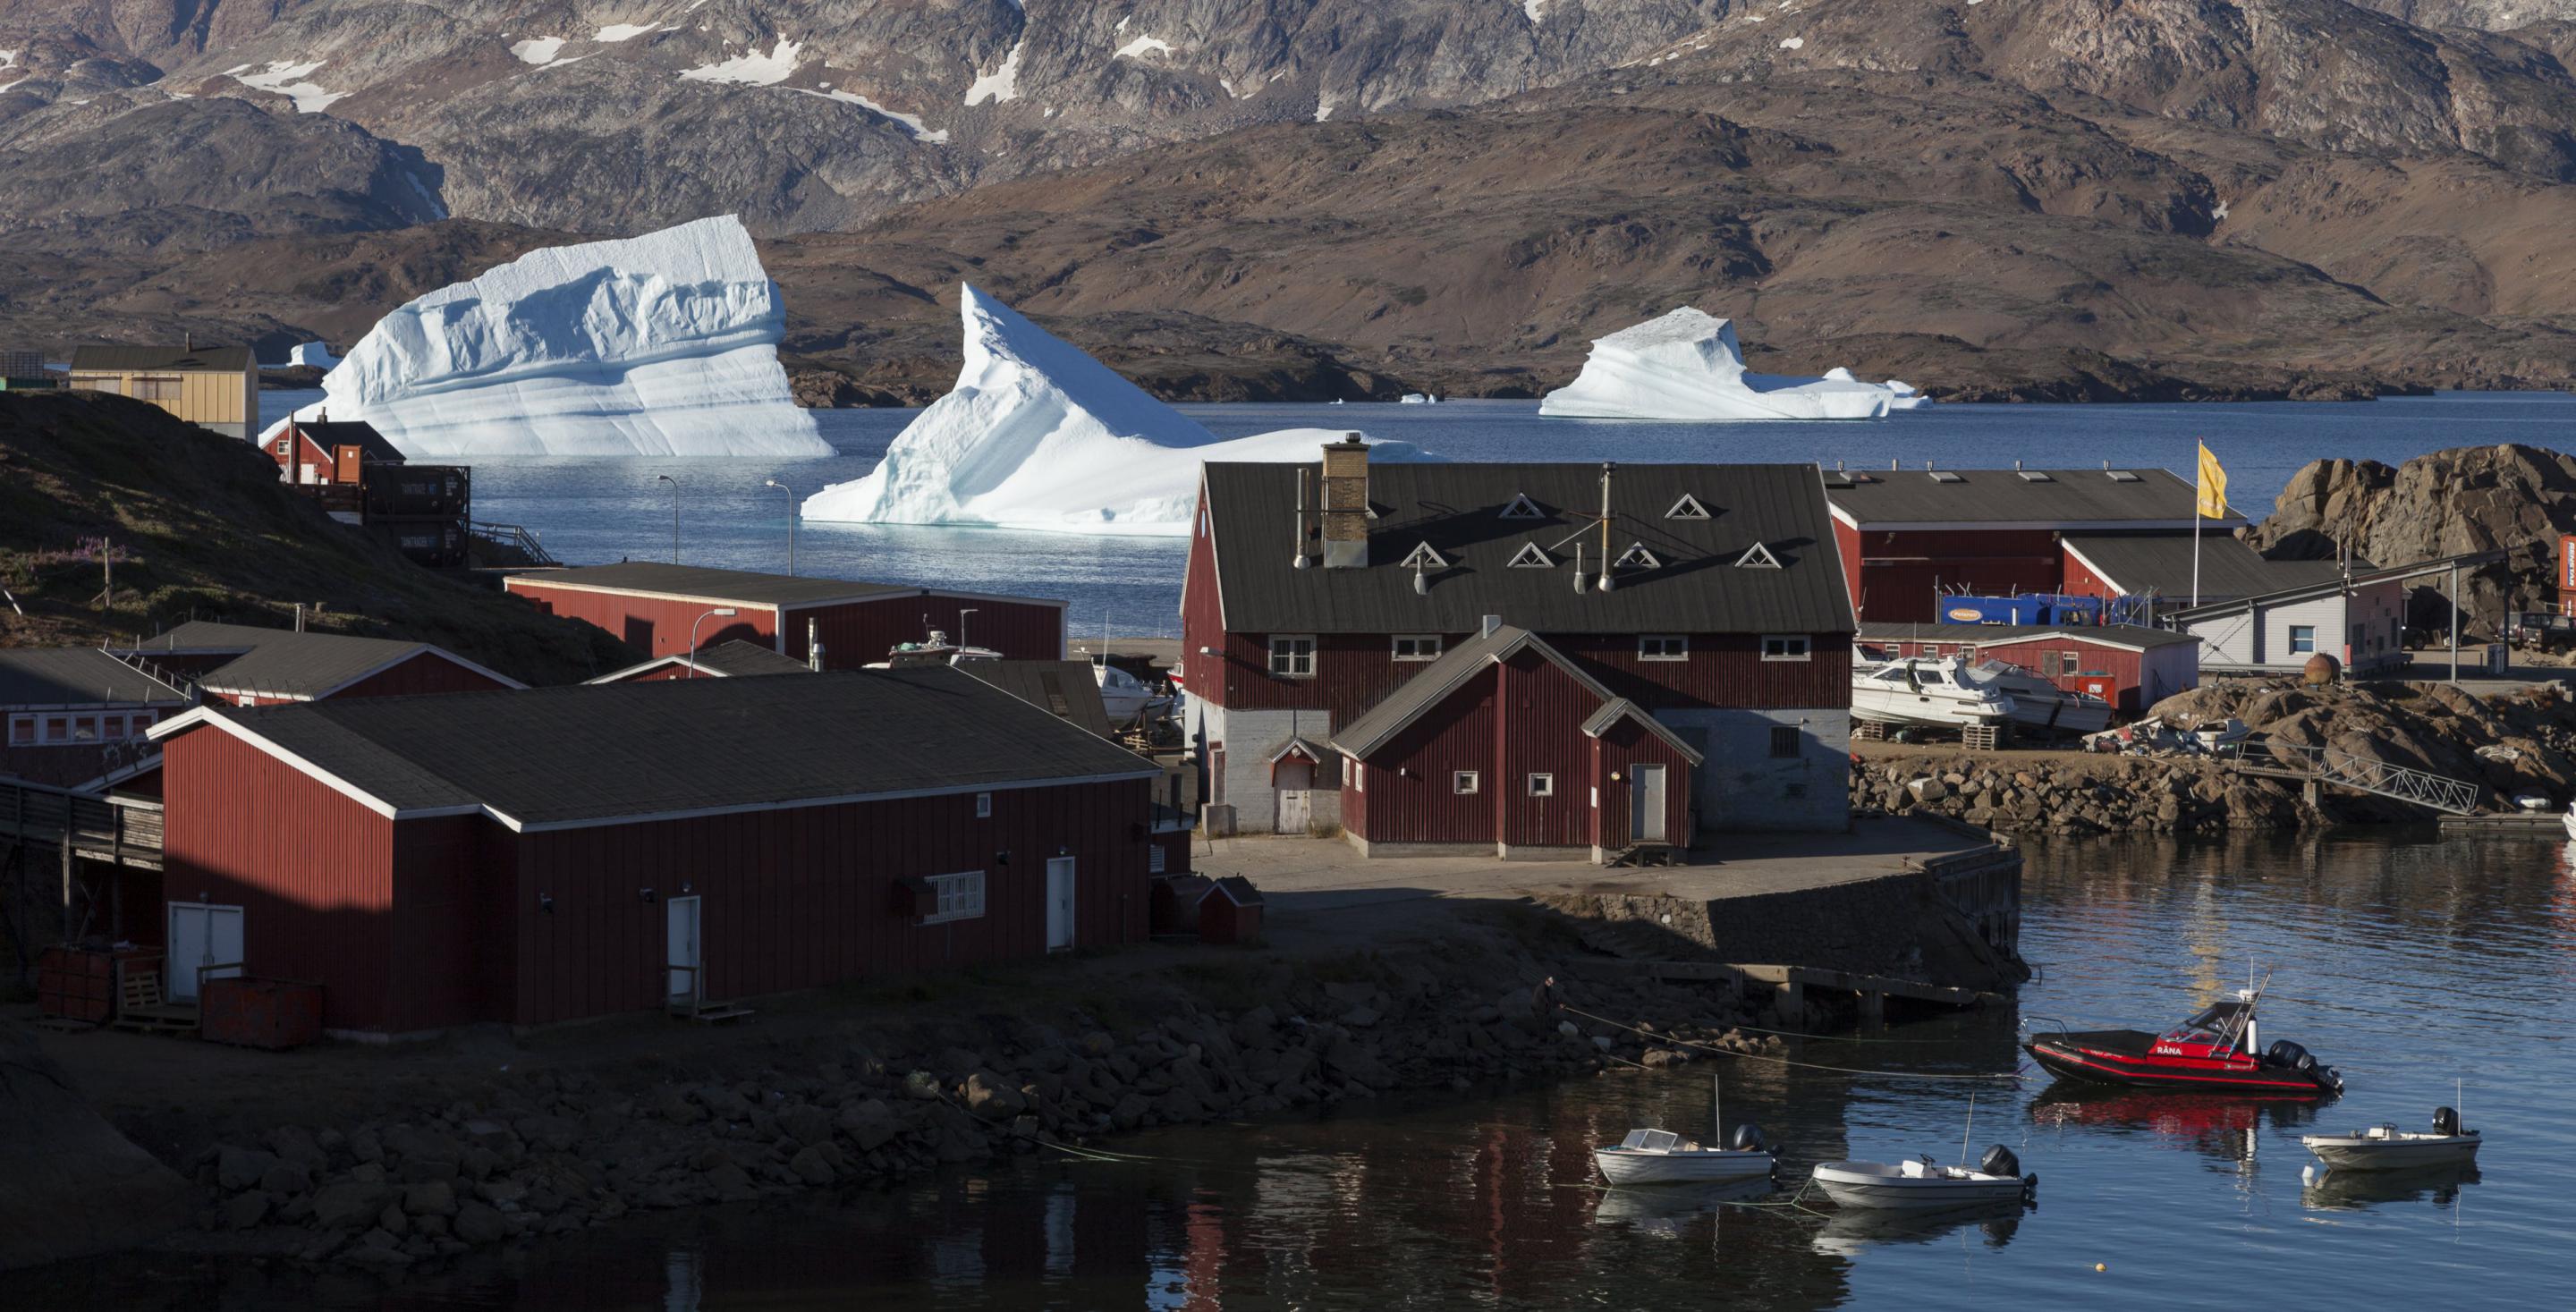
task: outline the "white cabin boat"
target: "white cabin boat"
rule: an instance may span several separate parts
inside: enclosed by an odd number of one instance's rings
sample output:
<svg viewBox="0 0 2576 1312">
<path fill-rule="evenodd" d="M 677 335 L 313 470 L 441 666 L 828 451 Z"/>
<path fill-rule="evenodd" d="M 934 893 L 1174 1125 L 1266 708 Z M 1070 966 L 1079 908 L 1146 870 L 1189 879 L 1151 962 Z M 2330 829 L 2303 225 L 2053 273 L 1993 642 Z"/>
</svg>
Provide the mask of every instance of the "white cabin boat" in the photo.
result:
<svg viewBox="0 0 2576 1312">
<path fill-rule="evenodd" d="M 1852 682 L 1852 717 L 1890 725 L 1958 729 L 1970 726 L 1999 724 L 2014 717 L 2015 700 L 2001 689 L 1967 677 L 1968 667 L 1958 658 L 1911 657 L 1880 661 L 1855 660 Z"/>
<path fill-rule="evenodd" d="M 1151 707 L 1168 704 L 1167 699 L 1159 697 L 1141 681 L 1127 671 L 1101 661 L 1094 661 L 1093 667 L 1101 698 L 1110 723 L 1119 726 L 1128 724 Z"/>
<path fill-rule="evenodd" d="M 1819 1163 L 1813 1170 L 1812 1179 L 1835 1203 L 1846 1207 L 1919 1210 L 1953 1208 L 2026 1200 L 2034 1195 L 2038 1178 L 2021 1176 L 2009 1150 L 1989 1149 L 1982 1170 L 1940 1165 L 1927 1156 L 1901 1163 L 1846 1161 Z"/>
<path fill-rule="evenodd" d="M 952 641 L 944 631 L 932 630 L 926 643 L 902 643 L 891 650 L 886 661 L 869 663 L 863 669 L 909 668 L 930 665 L 954 665 L 972 661 L 999 660 L 1003 656 L 998 650 L 960 645 Z"/>
<path fill-rule="evenodd" d="M 2304 1135 L 2301 1142 L 2332 1170 L 2399 1170 L 2473 1164 L 2482 1139 L 2477 1131 L 2461 1127 L 2457 1112 L 2445 1106 L 2435 1111 L 2432 1133 L 2403 1131 L 2393 1124 L 2378 1125 L 2343 1135 Z"/>
<path fill-rule="evenodd" d="M 2109 727 L 2114 709 L 2109 702 L 2099 696 L 2062 689 L 2034 671 L 1990 658 L 1964 668 L 1960 676 L 1978 685 L 1996 688 L 2012 701 L 2011 719 L 2018 726 L 2053 734 L 2091 734 Z"/>
<path fill-rule="evenodd" d="M 2563 826 L 2570 840 L 2576 840 L 2576 807 L 2572 807 L 2562 815 Z"/>
<path fill-rule="evenodd" d="M 1697 1184 L 1768 1176 L 1776 1165 L 1776 1156 L 1767 1149 L 1729 1149 L 1704 1147 L 1673 1132 L 1656 1129 L 1632 1129 L 1619 1145 L 1594 1149 L 1595 1162 L 1605 1180 L 1614 1186 Z"/>
</svg>

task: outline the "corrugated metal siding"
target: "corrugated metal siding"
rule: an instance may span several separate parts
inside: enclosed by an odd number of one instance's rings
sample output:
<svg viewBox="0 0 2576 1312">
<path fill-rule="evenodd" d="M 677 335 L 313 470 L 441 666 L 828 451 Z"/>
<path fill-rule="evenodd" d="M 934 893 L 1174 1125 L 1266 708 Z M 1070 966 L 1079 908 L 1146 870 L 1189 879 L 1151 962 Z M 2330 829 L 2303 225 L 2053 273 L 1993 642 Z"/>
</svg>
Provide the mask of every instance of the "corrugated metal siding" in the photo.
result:
<svg viewBox="0 0 2576 1312">
<path fill-rule="evenodd" d="M 1639 660 L 1636 634 L 1544 634 L 1539 635 L 1620 694 L 1651 708 L 1846 706 L 1849 699 L 1849 638 L 1840 634 L 1811 635 L 1811 657 L 1807 662 L 1761 661 L 1759 634 L 1691 634 L 1688 661 Z M 1338 726 L 1356 718 L 1424 669 L 1423 663 L 1394 661 L 1390 635 L 1322 635 L 1317 642 L 1315 678 L 1282 678 L 1269 675 L 1267 634 L 1226 634 L 1223 690 L 1204 693 L 1216 704 L 1238 709 L 1317 709 L 1331 711 Z M 1453 646 L 1469 635 L 1447 634 L 1443 642 Z"/>
<path fill-rule="evenodd" d="M 1204 486 L 1186 563 L 1181 612 L 1183 639 L 1181 658 L 1183 681 L 1191 696 L 1226 706 L 1228 660 L 1197 654 L 1205 647 L 1227 652 L 1233 645 L 1233 638 L 1224 632 L 1214 558 L 1214 541 L 1209 532 Z"/>
<path fill-rule="evenodd" d="M 1609 728 L 1597 741 L 1593 767 L 1599 800 L 1597 845 L 1607 852 L 1617 852 L 1632 842 L 1632 787 L 1635 766 L 1641 764 L 1666 766 L 1666 834 L 1681 842 L 1693 833 L 1689 807 L 1696 788 L 1692 765 L 1666 742 L 1629 719 L 1624 719 Z"/>
<path fill-rule="evenodd" d="M 889 651 L 900 643 L 925 641 L 930 630 L 944 631 L 952 640 L 961 639 L 960 610 L 974 610 L 961 629 L 964 643 L 993 649 L 1009 659 L 1062 659 L 1065 646 L 1063 610 L 1050 605 L 940 596 L 903 595 L 880 600 L 789 610 L 783 620 L 786 654 L 803 660 L 808 651 L 808 620 L 812 620 L 824 645 L 826 669 L 853 669 L 887 660 Z"/>
<path fill-rule="evenodd" d="M 1363 838 L 1379 843 L 1490 842 L 1496 837 L 1494 811 L 1497 675 L 1491 666 L 1474 677 L 1375 756 L 1370 764 L 1365 829 L 1353 828 Z M 1480 771 L 1480 792 L 1468 796 L 1454 793 L 1453 771 Z M 1397 768 L 1409 769 L 1409 775 L 1398 776 Z"/>
<path fill-rule="evenodd" d="M 515 852 L 506 829 L 478 815 L 415 819 L 393 823 L 393 932 L 388 956 L 382 965 L 388 998 L 388 1030 L 399 1034 L 474 1022 L 508 1018 L 510 947 L 523 906 L 515 895 Z"/>
<path fill-rule="evenodd" d="M 385 987 L 394 934 L 393 822 L 219 729 L 196 729 L 166 743 L 163 770 L 166 808 L 164 896 L 169 900 L 242 906 L 248 974 L 324 983 L 324 1022 L 329 1028 L 388 1029 L 399 1020 Z"/>
<path fill-rule="evenodd" d="M 548 586 L 540 579 L 514 578 L 505 585 L 510 592 L 528 599 L 545 612 L 592 623 L 651 657 L 684 654 L 690 650 L 693 624 L 699 648 L 737 639 L 775 648 L 777 615 L 767 608 L 737 607 L 739 614 L 733 618 L 706 617 L 711 605 L 695 601 L 675 601 Z"/>
<path fill-rule="evenodd" d="M 361 680 L 331 695 L 338 698 L 478 691 L 501 688 L 507 685 L 437 655 L 421 653 L 385 670 Z"/>
<path fill-rule="evenodd" d="M 1935 590 L 1966 590 L 1984 595 L 2057 590 L 2063 580 L 2064 558 L 2053 533 L 2047 530 L 1864 531 L 1860 533 L 1857 605 L 1861 617 L 1875 621 L 1928 622 L 1935 619 Z"/>
<path fill-rule="evenodd" d="M 1580 787 L 1591 760 L 1591 741 L 1581 733 L 1581 724 L 1600 708 L 1600 700 L 1559 667 L 1532 651 L 1523 650 L 1502 664 L 1497 692 L 1499 706 L 1495 758 L 1489 780 L 1495 817 L 1494 837 L 1511 846 L 1587 846 L 1591 840 L 1588 798 Z M 1551 796 L 1531 797 L 1528 777 L 1535 772 L 1553 775 L 1555 787 Z"/>
<path fill-rule="evenodd" d="M 515 1021 L 539 1023 L 661 1006 L 668 898 L 699 895 L 709 997 L 745 997 L 861 978 L 1044 954 L 1046 861 L 1062 847 L 1077 859 L 1077 944 L 1098 945 L 1141 940 L 1146 932 L 1146 835 L 1152 780 L 996 792 L 991 817 L 977 820 L 971 795 L 739 814 L 660 823 L 539 832 L 519 836 L 522 902 L 550 892 L 556 911 L 525 916 L 515 968 L 519 985 Z M 984 917 L 923 926 L 890 910 L 897 879 L 982 869 L 988 874 Z"/>
</svg>

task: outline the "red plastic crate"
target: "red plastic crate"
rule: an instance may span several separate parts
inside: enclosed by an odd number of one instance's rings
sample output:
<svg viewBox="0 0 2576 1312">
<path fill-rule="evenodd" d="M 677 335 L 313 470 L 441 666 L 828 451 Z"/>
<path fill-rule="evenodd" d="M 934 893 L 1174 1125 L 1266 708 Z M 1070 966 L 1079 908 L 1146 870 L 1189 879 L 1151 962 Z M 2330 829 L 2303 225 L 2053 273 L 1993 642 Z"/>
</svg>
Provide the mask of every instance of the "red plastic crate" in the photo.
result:
<svg viewBox="0 0 2576 1312">
<path fill-rule="evenodd" d="M 317 983 L 249 978 L 217 978 L 204 982 L 200 1004 L 200 1034 L 206 1040 L 272 1050 L 293 1048 L 314 1042 L 321 1034 L 323 987 Z"/>
</svg>

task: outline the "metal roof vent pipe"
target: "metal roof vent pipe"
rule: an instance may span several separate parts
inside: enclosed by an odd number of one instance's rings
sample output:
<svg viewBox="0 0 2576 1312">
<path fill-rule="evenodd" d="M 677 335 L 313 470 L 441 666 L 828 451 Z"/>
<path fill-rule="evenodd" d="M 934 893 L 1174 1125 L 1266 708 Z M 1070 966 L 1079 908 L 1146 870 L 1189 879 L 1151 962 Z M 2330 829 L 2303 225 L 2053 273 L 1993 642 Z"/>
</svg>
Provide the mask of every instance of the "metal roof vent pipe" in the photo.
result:
<svg viewBox="0 0 2576 1312">
<path fill-rule="evenodd" d="M 1480 626 L 1480 637 L 1490 637 L 1496 634 L 1502 626 L 1502 616 L 1489 614 L 1481 617 Z"/>
<path fill-rule="evenodd" d="M 1581 595 L 1587 590 L 1587 577 L 1583 562 L 1584 544 L 1577 541 L 1573 572 L 1573 588 L 1576 594 Z"/>
<path fill-rule="evenodd" d="M 1293 548 L 1292 567 L 1301 570 L 1309 566 L 1305 551 L 1306 519 L 1307 471 L 1301 466 L 1297 471 L 1298 488 L 1294 528 L 1292 534 Z"/>
<path fill-rule="evenodd" d="M 808 665 L 813 672 L 824 672 L 824 647 L 819 638 L 819 627 L 817 619 L 809 616 L 808 629 Z"/>
</svg>

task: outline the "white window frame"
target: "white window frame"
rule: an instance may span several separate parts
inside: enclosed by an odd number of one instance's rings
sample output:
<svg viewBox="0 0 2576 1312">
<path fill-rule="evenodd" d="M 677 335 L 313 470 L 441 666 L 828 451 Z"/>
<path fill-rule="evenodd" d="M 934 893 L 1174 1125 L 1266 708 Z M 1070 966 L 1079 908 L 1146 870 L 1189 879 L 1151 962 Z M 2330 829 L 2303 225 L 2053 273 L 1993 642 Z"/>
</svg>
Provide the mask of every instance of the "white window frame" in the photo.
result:
<svg viewBox="0 0 2576 1312">
<path fill-rule="evenodd" d="M 1686 634 L 1640 634 L 1638 638 L 1638 658 L 1642 661 L 1687 661 L 1689 653 L 1689 640 Z M 1670 644 L 1672 650 L 1659 650 L 1658 645 Z"/>
<path fill-rule="evenodd" d="M 929 885 L 933 900 L 932 912 L 921 919 L 921 924 L 936 924 L 983 917 L 986 907 L 986 874 L 981 870 L 929 876 L 925 882 Z"/>
<path fill-rule="evenodd" d="M 1453 793 L 1457 795 L 1477 795 L 1480 791 L 1481 780 L 1479 770 L 1458 770 L 1453 772 Z"/>
<path fill-rule="evenodd" d="M 2316 625 L 2291 625 L 2287 627 L 2286 640 L 2291 654 L 2312 654 L 2316 651 L 2315 640 Z M 2304 639 L 2300 636 L 2304 630 L 2306 635 Z"/>
<path fill-rule="evenodd" d="M 990 818 L 993 813 L 993 795 L 989 792 L 980 792 L 975 795 L 974 815 L 979 819 Z"/>
<path fill-rule="evenodd" d="M 1767 662 L 1805 662 L 1811 659 L 1813 642 L 1809 634 L 1764 634 L 1761 639 L 1761 659 Z M 1776 643 L 1781 649 L 1777 652 L 1773 651 Z"/>
<path fill-rule="evenodd" d="M 1397 634 L 1391 636 L 1391 655 L 1393 660 L 1400 662 L 1424 662 L 1436 660 L 1444 653 L 1445 643 L 1443 636 L 1438 634 Z M 1407 651 L 1407 644 L 1412 644 L 1412 650 Z"/>
<path fill-rule="evenodd" d="M 1274 678 L 1311 679 L 1316 676 L 1316 636 L 1309 634 L 1273 634 L 1268 639 L 1268 671 Z M 1283 651 L 1283 644 L 1303 644 L 1302 652 L 1292 648 Z M 1302 659 L 1304 667 L 1302 671 L 1292 668 Z M 1283 655 L 1287 665 L 1291 668 L 1283 668 Z"/>
<path fill-rule="evenodd" d="M 1528 795 L 1532 797 L 1555 797 L 1555 775 L 1551 772 L 1532 772 L 1527 776 L 1526 785 Z"/>
<path fill-rule="evenodd" d="M 41 740 L 41 722 L 38 716 L 31 714 L 18 714 L 10 717 L 8 743 L 14 746 L 37 745 Z"/>
</svg>

